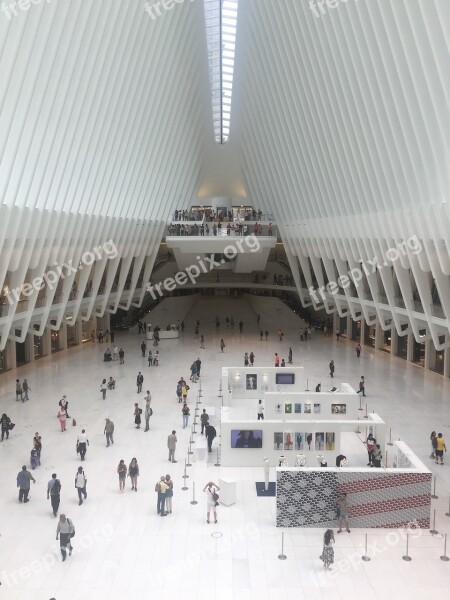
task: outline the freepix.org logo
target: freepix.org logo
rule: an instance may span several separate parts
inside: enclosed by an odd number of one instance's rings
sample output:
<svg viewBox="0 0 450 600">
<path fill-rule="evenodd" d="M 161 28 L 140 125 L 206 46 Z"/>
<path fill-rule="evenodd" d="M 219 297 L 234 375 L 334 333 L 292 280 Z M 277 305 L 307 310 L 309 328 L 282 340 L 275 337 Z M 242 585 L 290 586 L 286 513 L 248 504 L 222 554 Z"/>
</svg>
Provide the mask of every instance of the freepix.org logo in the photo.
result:
<svg viewBox="0 0 450 600">
<path fill-rule="evenodd" d="M 72 259 L 60 265 L 56 264 L 42 276 L 34 278 L 31 283 L 24 283 L 23 285 L 9 291 L 5 295 L 10 305 L 12 305 L 20 300 L 24 296 L 29 297 L 35 292 L 42 290 L 46 285 L 52 291 L 60 279 L 64 279 L 82 270 L 84 266 L 91 266 L 96 260 L 100 260 L 105 257 L 112 260 L 118 256 L 118 250 L 111 239 L 103 244 L 94 248 L 90 251 L 83 253 L 78 266 L 72 266 Z"/>
<path fill-rule="evenodd" d="M 179 272 L 172 278 L 167 278 L 163 281 L 157 284 L 147 284 L 146 290 L 150 293 L 153 299 L 157 299 L 156 291 L 159 297 L 163 296 L 164 290 L 168 292 L 173 291 L 177 287 L 184 285 L 189 282 L 195 284 L 199 276 L 213 270 L 215 267 L 219 267 L 227 261 L 223 258 L 219 261 L 214 260 L 213 256 L 207 257 L 196 256 L 197 264 L 191 265 L 184 270 Z M 227 260 L 231 260 L 235 258 L 237 254 L 246 252 L 244 246 L 252 253 L 256 252 L 260 250 L 260 243 L 256 236 L 250 235 L 236 241 L 236 244 L 231 244 L 224 249 L 223 253 Z"/>
</svg>

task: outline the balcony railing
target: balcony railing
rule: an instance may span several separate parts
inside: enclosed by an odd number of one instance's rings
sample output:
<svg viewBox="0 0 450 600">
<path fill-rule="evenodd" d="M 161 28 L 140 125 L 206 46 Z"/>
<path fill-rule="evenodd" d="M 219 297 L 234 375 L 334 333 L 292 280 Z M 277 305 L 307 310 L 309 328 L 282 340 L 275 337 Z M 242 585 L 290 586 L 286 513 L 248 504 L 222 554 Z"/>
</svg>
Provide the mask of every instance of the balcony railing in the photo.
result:
<svg viewBox="0 0 450 600">
<path fill-rule="evenodd" d="M 263 224 L 254 221 L 237 224 L 231 223 L 221 223 L 217 221 L 204 223 L 201 221 L 191 221 L 187 222 L 175 222 L 168 225 L 166 229 L 165 235 L 171 237 L 223 237 L 240 237 L 245 235 L 268 236 L 278 237 L 278 227 L 271 222 Z"/>
</svg>

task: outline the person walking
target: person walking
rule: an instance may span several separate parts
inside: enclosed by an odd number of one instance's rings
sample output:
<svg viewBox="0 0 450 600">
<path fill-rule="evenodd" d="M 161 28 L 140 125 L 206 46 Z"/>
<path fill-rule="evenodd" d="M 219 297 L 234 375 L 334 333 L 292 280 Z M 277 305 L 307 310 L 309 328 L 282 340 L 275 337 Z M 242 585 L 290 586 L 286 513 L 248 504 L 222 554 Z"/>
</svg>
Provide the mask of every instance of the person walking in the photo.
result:
<svg viewBox="0 0 450 600">
<path fill-rule="evenodd" d="M 124 364 L 124 352 L 122 348 L 120 348 L 119 353 L 118 352 L 119 356 L 120 364 Z"/>
<path fill-rule="evenodd" d="M 10 430 L 11 420 L 6 414 L 4 412 L 0 420 L 1 428 L 1 441 L 3 441 L 6 434 L 6 439 L 9 439 L 9 434 Z"/>
<path fill-rule="evenodd" d="M 214 522 L 217 523 L 217 512 L 216 507 L 218 504 L 218 497 L 219 499 L 217 492 L 221 490 L 218 485 L 211 481 L 204 487 L 203 492 L 206 492 L 207 506 L 207 523 L 210 524 L 210 514 L 212 510 L 214 517 Z"/>
<path fill-rule="evenodd" d="M 188 426 L 188 422 L 190 414 L 190 410 L 186 403 L 184 403 L 182 409 L 183 424 L 183 428 L 189 427 Z"/>
<path fill-rule="evenodd" d="M 135 403 L 134 406 L 134 420 L 136 427 L 134 427 L 140 430 L 142 409 L 139 408 L 138 403 Z"/>
<path fill-rule="evenodd" d="M 280 361 L 279 355 L 276 353 L 275 352 L 274 361 L 274 365 L 275 367 L 279 367 Z"/>
<path fill-rule="evenodd" d="M 223 338 L 222 338 L 220 342 L 221 353 L 223 353 L 225 346 L 225 344 Z"/>
<path fill-rule="evenodd" d="M 148 365 L 149 367 L 153 366 L 153 355 L 151 350 L 149 350 L 147 359 L 148 361 Z"/>
<path fill-rule="evenodd" d="M 231 329 L 233 329 L 235 324 L 233 316 L 231 316 L 230 319 L 230 323 Z"/>
<path fill-rule="evenodd" d="M 264 335 L 265 333 L 265 341 L 268 341 L 268 337 L 269 333 L 268 330 L 265 330 Z"/>
<path fill-rule="evenodd" d="M 435 459 L 436 464 L 440 463 L 439 464 L 443 465 L 443 459 L 444 451 L 447 452 L 445 441 L 443 437 L 442 433 L 438 433 L 436 440 L 436 461 Z"/>
<path fill-rule="evenodd" d="M 63 408 L 66 412 L 67 419 L 68 418 L 70 418 L 70 415 L 68 415 L 68 403 L 66 395 L 63 395 L 63 396 L 59 402 L 60 409 L 61 408 Z"/>
<path fill-rule="evenodd" d="M 203 434 L 205 429 L 209 422 L 209 416 L 206 412 L 206 409 L 203 409 L 203 411 L 201 415 L 200 414 L 201 428 L 201 434 Z"/>
<path fill-rule="evenodd" d="M 197 375 L 198 379 L 200 377 L 201 369 L 202 362 L 199 357 L 198 357 L 196 361 L 197 371 Z"/>
<path fill-rule="evenodd" d="M 167 474 L 165 478 L 165 482 L 168 487 L 166 491 L 165 502 L 165 506 L 167 510 L 167 512 L 171 514 L 172 513 L 172 509 L 173 487 L 173 482 L 171 478 L 170 474 Z"/>
<path fill-rule="evenodd" d="M 30 388 L 26 378 L 23 381 L 22 385 L 23 395 L 23 401 L 29 401 L 28 392 L 31 391 L 31 388 Z"/>
<path fill-rule="evenodd" d="M 114 444 L 113 436 L 114 430 L 114 423 L 108 418 L 105 419 L 105 423 L 104 434 L 106 435 L 107 447 L 109 447 L 111 441 L 111 444 Z"/>
<path fill-rule="evenodd" d="M 290 346 L 289 350 L 288 359 L 288 363 L 291 364 L 292 364 L 293 356 L 292 352 L 292 348 Z"/>
<path fill-rule="evenodd" d="M 176 463 L 175 456 L 176 444 L 177 442 L 176 431 L 172 429 L 172 433 L 168 435 L 167 444 L 167 446 L 169 450 L 169 458 L 168 458 L 172 463 Z"/>
<path fill-rule="evenodd" d="M 204 337 L 205 336 L 201 335 L 200 346 L 201 349 L 205 349 L 205 342 Z"/>
<path fill-rule="evenodd" d="M 117 361 L 119 358 L 119 349 L 117 345 L 113 347 L 113 361 Z"/>
<path fill-rule="evenodd" d="M 254 365 L 255 354 L 254 354 L 252 350 L 249 355 L 250 366 L 253 367 Z"/>
<path fill-rule="evenodd" d="M 145 424 L 145 428 L 144 432 L 145 432 L 149 431 L 149 424 L 150 416 L 151 418 L 153 412 L 151 408 L 151 396 L 149 391 L 147 391 L 147 394 L 145 398 L 146 402 L 145 411 L 144 410 Z"/>
<path fill-rule="evenodd" d="M 264 341 L 263 340 L 264 333 L 263 330 L 260 330 L 260 341 Z"/>
<path fill-rule="evenodd" d="M 23 393 L 21 384 L 19 379 L 16 379 L 16 401 L 20 400 L 19 399 L 23 401 Z"/>
<path fill-rule="evenodd" d="M 100 392 L 101 390 L 103 400 L 107 399 L 106 398 L 106 394 L 107 388 L 106 379 L 103 379 L 100 388 Z"/>
<path fill-rule="evenodd" d="M 247 352 L 245 352 L 244 357 L 244 366 L 247 367 L 248 367 L 249 361 L 249 357 Z"/>
<path fill-rule="evenodd" d="M 137 479 L 139 475 L 139 468 L 138 463 L 136 458 L 132 458 L 128 470 L 128 474 L 131 480 L 132 486 L 132 490 L 136 491 L 137 493 Z"/>
<path fill-rule="evenodd" d="M 365 392 L 365 381 L 364 376 L 361 376 L 361 379 L 359 383 L 359 391 L 358 389 L 357 393 L 362 393 L 362 397 L 366 397 Z"/>
<path fill-rule="evenodd" d="M 117 468 L 117 472 L 119 476 L 119 492 L 122 493 L 124 492 L 126 478 L 128 469 L 123 459 L 121 459 Z"/>
<path fill-rule="evenodd" d="M 355 348 L 355 352 L 356 351 L 357 358 L 360 358 L 361 352 L 361 344 L 359 343 L 358 342 Z"/>
<path fill-rule="evenodd" d="M 60 503 L 61 482 L 57 477 L 57 473 L 53 473 L 51 479 L 48 483 L 47 490 L 47 500 L 50 499 L 54 517 L 56 517 Z"/>
<path fill-rule="evenodd" d="M 137 384 L 137 393 L 141 393 L 142 389 L 143 382 L 144 380 L 143 376 L 141 372 L 139 372 L 137 376 L 136 382 Z"/>
<path fill-rule="evenodd" d="M 334 378 L 334 374 L 335 368 L 334 360 L 331 360 L 330 364 L 329 362 L 330 375 L 333 379 Z"/>
<path fill-rule="evenodd" d="M 66 430 L 66 420 L 67 414 L 65 409 L 64 408 L 60 408 L 57 415 L 60 422 L 61 430 L 61 432 L 65 432 Z"/>
<path fill-rule="evenodd" d="M 142 341 L 141 347 L 142 357 L 144 357 L 145 359 L 146 353 L 146 346 L 145 341 Z"/>
<path fill-rule="evenodd" d="M 157 513 L 162 517 L 166 516 L 167 514 L 165 510 L 166 493 L 169 488 L 166 482 L 166 478 L 163 474 L 158 481 L 155 486 L 155 492 L 157 492 Z"/>
<path fill-rule="evenodd" d="M 215 428 L 211 425 L 208 423 L 205 429 L 205 435 L 207 439 L 208 448 L 208 452 L 212 452 L 212 445 L 213 441 L 217 434 Z"/>
<path fill-rule="evenodd" d="M 335 542 L 333 530 L 329 529 L 324 533 L 323 548 L 322 553 L 320 557 L 324 565 L 325 569 L 331 570 L 331 566 L 334 562 L 334 551 L 333 546 Z"/>
<path fill-rule="evenodd" d="M 71 540 L 75 533 L 75 529 L 73 523 L 70 519 L 66 518 L 65 514 L 61 514 L 60 519 L 57 526 L 56 535 L 56 539 L 57 541 L 59 536 L 60 543 L 60 549 L 62 556 L 62 561 L 66 560 L 67 553 L 67 549 L 69 549 L 69 555 L 72 555 L 73 548 L 71 544 Z"/>
<path fill-rule="evenodd" d="M 261 398 L 258 402 L 257 409 L 257 420 L 264 420 L 264 408 Z"/>
<path fill-rule="evenodd" d="M 347 494 L 343 493 L 337 498 L 336 502 L 338 507 L 337 513 L 339 526 L 337 533 L 341 533 L 343 526 L 345 526 L 347 532 L 350 533 L 348 521 L 348 515 Z"/>
<path fill-rule="evenodd" d="M 436 440 L 437 436 L 436 431 L 432 431 L 430 436 L 431 446 L 431 453 L 430 458 L 435 459 L 436 457 L 435 450 L 436 452 Z M 3 439 L 3 424 L 2 426 L 2 441 Z"/>
<path fill-rule="evenodd" d="M 78 453 L 80 454 L 81 461 L 84 461 L 87 450 L 87 446 L 89 446 L 89 442 L 88 437 L 84 429 L 83 428 L 81 434 L 78 435 L 77 440 L 76 448 Z"/>
<path fill-rule="evenodd" d="M 244 325 L 242 321 L 242 319 L 239 323 L 239 331 L 242 335 L 243 332 L 243 329 Z"/>
<path fill-rule="evenodd" d="M 82 467 L 79 465 L 75 478 L 75 487 L 77 491 L 79 500 L 79 505 L 83 504 L 83 496 L 86 501 L 87 497 L 86 487 L 87 483 L 87 479 L 84 472 Z"/>
<path fill-rule="evenodd" d="M 22 470 L 18 473 L 17 478 L 17 486 L 19 489 L 19 502 L 27 503 L 29 500 L 28 496 L 30 489 L 30 481 L 36 482 L 32 475 L 27 469 L 26 465 L 22 465 Z"/>
</svg>

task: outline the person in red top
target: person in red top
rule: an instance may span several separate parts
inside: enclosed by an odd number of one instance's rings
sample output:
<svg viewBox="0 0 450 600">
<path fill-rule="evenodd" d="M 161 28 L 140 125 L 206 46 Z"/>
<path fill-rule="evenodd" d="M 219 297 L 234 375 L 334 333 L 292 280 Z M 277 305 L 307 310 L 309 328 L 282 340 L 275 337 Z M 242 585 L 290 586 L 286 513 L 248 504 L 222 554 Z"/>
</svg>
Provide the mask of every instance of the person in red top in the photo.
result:
<svg viewBox="0 0 450 600">
<path fill-rule="evenodd" d="M 277 353 L 275 353 L 275 367 L 279 367 L 280 359 Z"/>
</svg>

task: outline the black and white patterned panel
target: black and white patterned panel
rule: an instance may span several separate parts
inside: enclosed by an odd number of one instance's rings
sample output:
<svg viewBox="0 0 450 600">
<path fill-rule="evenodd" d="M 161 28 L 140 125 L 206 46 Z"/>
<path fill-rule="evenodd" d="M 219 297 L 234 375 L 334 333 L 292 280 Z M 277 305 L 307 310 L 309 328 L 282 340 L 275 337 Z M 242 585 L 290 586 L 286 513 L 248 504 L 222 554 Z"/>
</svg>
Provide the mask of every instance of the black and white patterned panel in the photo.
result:
<svg viewBox="0 0 450 600">
<path fill-rule="evenodd" d="M 277 527 L 332 527 L 336 525 L 336 499 L 339 495 L 338 477 L 336 473 L 326 472 L 321 473 L 313 472 L 305 472 L 278 471 L 277 476 Z"/>
</svg>

